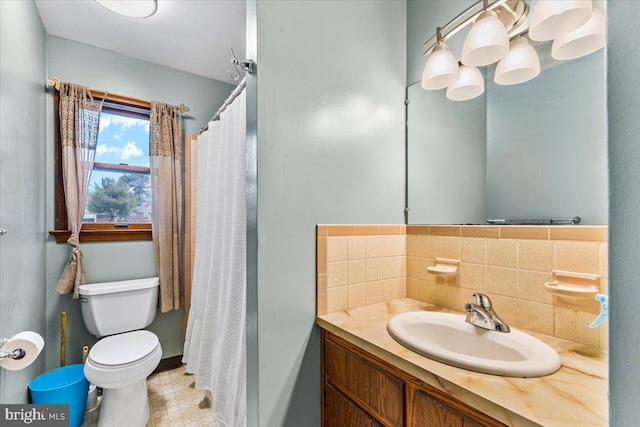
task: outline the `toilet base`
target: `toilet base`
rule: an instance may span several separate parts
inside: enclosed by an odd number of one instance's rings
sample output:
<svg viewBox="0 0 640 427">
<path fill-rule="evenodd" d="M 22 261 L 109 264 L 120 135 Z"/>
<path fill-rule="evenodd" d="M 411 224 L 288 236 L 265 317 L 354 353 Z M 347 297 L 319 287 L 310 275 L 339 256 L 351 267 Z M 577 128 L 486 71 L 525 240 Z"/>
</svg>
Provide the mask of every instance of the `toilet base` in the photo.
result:
<svg viewBox="0 0 640 427">
<path fill-rule="evenodd" d="M 146 381 L 146 378 L 125 387 L 114 389 L 104 389 L 103 392 L 100 412 L 98 422 L 98 427 L 143 427 L 147 424 L 150 414 Z"/>
</svg>

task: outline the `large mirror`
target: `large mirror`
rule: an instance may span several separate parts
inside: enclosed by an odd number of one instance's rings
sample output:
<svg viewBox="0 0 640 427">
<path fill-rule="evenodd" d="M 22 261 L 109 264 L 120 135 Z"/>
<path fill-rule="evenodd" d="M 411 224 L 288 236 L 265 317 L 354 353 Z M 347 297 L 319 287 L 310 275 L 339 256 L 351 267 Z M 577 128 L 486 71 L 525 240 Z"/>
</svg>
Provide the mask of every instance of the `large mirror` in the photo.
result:
<svg viewBox="0 0 640 427">
<path fill-rule="evenodd" d="M 605 52 L 601 50 L 573 61 L 557 61 L 551 58 L 550 47 L 537 45 L 543 71 L 534 79 L 518 85 L 500 86 L 493 82 L 494 65 L 484 69 L 486 85 L 485 94 L 471 100 L 458 102 L 447 99 L 444 90 L 425 91 L 418 82 L 408 87 L 407 189 L 410 224 L 485 224 L 487 219 L 569 219 L 579 215 L 582 225 L 607 225 L 608 196 Z"/>
</svg>

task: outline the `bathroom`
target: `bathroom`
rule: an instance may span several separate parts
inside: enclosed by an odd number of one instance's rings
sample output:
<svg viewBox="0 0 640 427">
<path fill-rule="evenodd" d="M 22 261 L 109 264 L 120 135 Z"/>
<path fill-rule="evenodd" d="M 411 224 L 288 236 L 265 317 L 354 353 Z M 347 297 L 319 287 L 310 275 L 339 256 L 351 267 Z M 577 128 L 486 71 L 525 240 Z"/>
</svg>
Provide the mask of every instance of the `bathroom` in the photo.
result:
<svg viewBox="0 0 640 427">
<path fill-rule="evenodd" d="M 420 78 L 424 64 L 422 44 L 435 28 L 469 5 L 468 1 L 300 2 L 250 2 L 246 2 L 247 34 L 246 58 L 255 59 L 259 69 L 247 88 L 248 133 L 258 147 L 257 212 L 248 236 L 247 315 L 247 424 L 266 426 L 320 425 L 320 333 L 316 320 L 316 224 L 404 224 L 405 190 L 405 149 L 404 104 L 406 87 Z M 202 123 L 185 122 L 185 131 L 196 132 L 227 97 L 232 86 L 207 80 L 212 97 L 203 97 L 194 81 L 197 77 L 46 34 L 32 1 L 1 1 L 1 118 L 0 225 L 9 232 L 0 238 L 0 337 L 9 336 L 21 330 L 41 331 L 47 344 L 45 352 L 26 370 L 11 372 L 0 369 L 0 403 L 25 403 L 29 379 L 59 366 L 60 311 L 68 312 L 67 363 L 81 362 L 81 346 L 94 343 L 85 331 L 77 302 L 52 292 L 68 255 L 67 245 L 59 245 L 47 232 L 53 228 L 54 176 L 51 93 L 44 90 L 44 81 L 55 76 L 100 89 L 188 105 Z M 632 2 L 608 1 L 607 90 L 609 195 L 609 293 L 612 310 L 609 326 L 609 425 L 632 425 L 638 414 L 634 396 L 640 373 L 634 366 L 640 345 L 635 297 L 640 297 L 636 284 L 640 215 L 637 209 L 640 150 L 633 142 L 637 89 L 638 48 L 633 36 L 637 6 Z M 156 275 L 151 242 L 83 243 L 90 281 L 115 281 Z M 183 312 L 175 311 L 158 317 L 150 329 L 160 336 L 167 358 L 182 354 Z"/>
</svg>

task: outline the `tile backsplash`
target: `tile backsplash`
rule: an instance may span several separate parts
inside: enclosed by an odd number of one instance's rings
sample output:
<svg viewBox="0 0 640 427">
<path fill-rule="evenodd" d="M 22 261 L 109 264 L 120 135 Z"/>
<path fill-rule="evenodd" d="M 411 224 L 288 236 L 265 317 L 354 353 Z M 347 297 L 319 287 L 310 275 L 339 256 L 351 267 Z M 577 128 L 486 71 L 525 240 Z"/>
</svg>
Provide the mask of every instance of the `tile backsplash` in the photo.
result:
<svg viewBox="0 0 640 427">
<path fill-rule="evenodd" d="M 463 312 L 465 302 L 473 301 L 472 293 L 478 291 L 489 295 L 498 314 L 510 325 L 596 347 L 606 348 L 606 327 L 588 329 L 589 325 L 599 311 L 599 304 L 594 301 L 555 296 L 544 289 L 544 283 L 552 281 L 552 270 L 559 270 L 600 275 L 600 292 L 608 294 L 607 249 L 607 226 L 449 226 L 359 225 L 341 226 L 323 225 L 317 227 L 317 315 L 405 297 Z M 427 273 L 427 267 L 435 265 L 435 257 L 461 260 L 458 277 L 448 278 Z"/>
</svg>

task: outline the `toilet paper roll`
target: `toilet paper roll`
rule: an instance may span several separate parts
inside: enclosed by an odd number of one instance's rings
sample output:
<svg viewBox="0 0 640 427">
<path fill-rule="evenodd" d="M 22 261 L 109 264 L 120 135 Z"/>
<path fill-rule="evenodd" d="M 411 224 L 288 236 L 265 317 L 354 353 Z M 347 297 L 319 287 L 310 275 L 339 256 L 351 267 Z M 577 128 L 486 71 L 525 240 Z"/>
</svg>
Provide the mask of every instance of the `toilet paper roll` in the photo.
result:
<svg viewBox="0 0 640 427">
<path fill-rule="evenodd" d="M 38 357 L 44 346 L 44 340 L 38 333 L 31 331 L 25 331 L 17 334 L 10 339 L 0 350 L 3 352 L 12 352 L 17 349 L 22 349 L 25 353 L 24 357 L 17 359 L 7 358 L 1 361 L 0 362 L 0 367 L 10 370 L 19 370 L 27 367 Z"/>
</svg>

